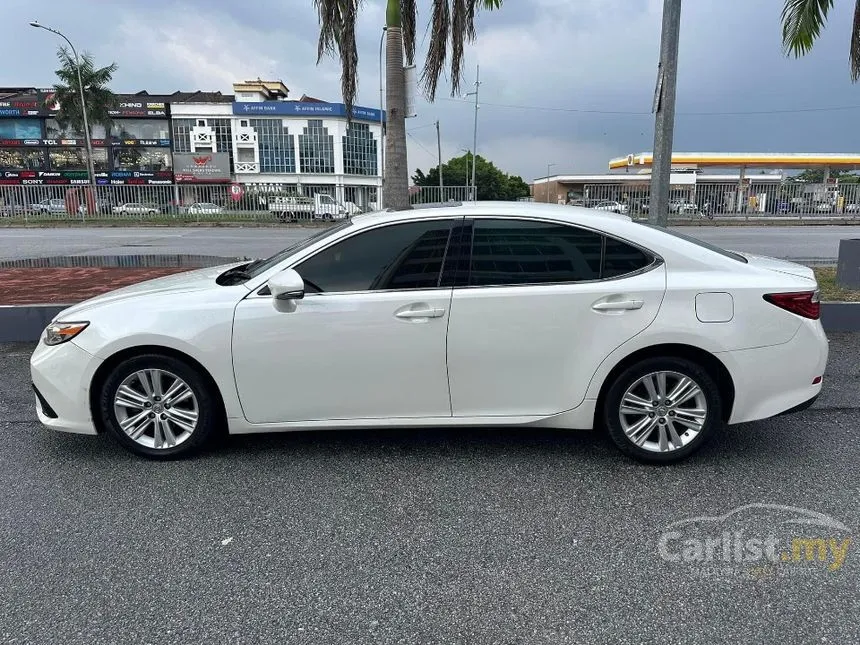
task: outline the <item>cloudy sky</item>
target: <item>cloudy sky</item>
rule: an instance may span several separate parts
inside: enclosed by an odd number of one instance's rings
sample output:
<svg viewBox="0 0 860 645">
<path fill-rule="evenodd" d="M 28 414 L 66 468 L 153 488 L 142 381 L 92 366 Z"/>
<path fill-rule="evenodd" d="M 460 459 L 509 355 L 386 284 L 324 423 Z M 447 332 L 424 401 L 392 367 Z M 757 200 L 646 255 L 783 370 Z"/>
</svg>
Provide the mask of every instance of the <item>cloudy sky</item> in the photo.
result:
<svg viewBox="0 0 860 645">
<path fill-rule="evenodd" d="M 546 174 L 546 163 L 554 163 L 553 173 L 605 171 L 609 158 L 652 149 L 653 118 L 650 114 L 659 46 L 661 0 L 506 0 L 502 11 L 480 16 L 478 42 L 468 50 L 466 84 L 474 81 L 474 65 L 482 66 L 478 149 L 504 169 L 529 180 Z M 113 90 L 163 92 L 200 89 L 230 92 L 232 81 L 258 77 L 283 79 L 296 99 L 303 93 L 339 102 L 339 68 L 333 59 L 316 65 L 317 18 L 311 0 L 43 0 L 3 0 L 5 32 L 0 42 L 0 86 L 45 86 L 54 83 L 56 36 L 26 26 L 33 18 L 62 30 L 81 49 L 92 52 L 99 63 L 118 62 Z M 856 152 L 860 147 L 860 85 L 851 85 L 847 59 L 852 1 L 840 0 L 814 53 L 797 61 L 781 54 L 779 18 L 781 0 L 685 0 L 682 18 L 675 151 Z M 410 171 L 435 165 L 435 119 L 441 120 L 443 157 L 455 156 L 472 143 L 473 107 L 469 101 L 450 97 L 447 83 L 434 105 L 419 100 L 417 116 L 407 121 Z M 377 107 L 379 100 L 378 42 L 383 18 L 383 3 L 365 0 L 359 30 L 359 104 Z M 424 48 L 429 2 L 420 0 L 419 31 Z"/>
</svg>

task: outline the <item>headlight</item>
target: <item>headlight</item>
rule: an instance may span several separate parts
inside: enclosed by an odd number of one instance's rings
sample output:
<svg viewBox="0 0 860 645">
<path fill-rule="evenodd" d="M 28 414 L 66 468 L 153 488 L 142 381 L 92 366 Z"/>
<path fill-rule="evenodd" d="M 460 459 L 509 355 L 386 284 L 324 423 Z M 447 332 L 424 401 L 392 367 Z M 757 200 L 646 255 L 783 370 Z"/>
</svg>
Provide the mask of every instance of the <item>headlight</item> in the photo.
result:
<svg viewBox="0 0 860 645">
<path fill-rule="evenodd" d="M 57 345 L 68 341 L 72 339 L 82 332 L 89 324 L 89 322 L 71 322 L 65 323 L 60 322 L 53 323 L 46 328 L 44 339 L 45 344 L 51 346 Z"/>
</svg>

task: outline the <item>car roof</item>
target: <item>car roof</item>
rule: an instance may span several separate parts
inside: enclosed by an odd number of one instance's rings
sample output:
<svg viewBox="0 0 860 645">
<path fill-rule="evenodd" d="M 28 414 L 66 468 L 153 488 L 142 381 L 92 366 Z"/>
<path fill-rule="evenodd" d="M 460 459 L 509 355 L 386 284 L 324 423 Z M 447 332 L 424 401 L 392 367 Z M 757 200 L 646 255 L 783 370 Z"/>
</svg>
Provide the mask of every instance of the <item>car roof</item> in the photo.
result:
<svg viewBox="0 0 860 645">
<path fill-rule="evenodd" d="M 479 201 L 450 204 L 429 205 L 402 211 L 379 211 L 353 216 L 352 221 L 357 225 L 363 227 L 383 223 L 421 219 L 429 217 L 497 216 L 508 217 L 532 217 L 566 223 L 572 223 L 599 228 L 606 226 L 610 222 L 633 222 L 629 216 L 581 207 L 530 202 Z"/>
</svg>

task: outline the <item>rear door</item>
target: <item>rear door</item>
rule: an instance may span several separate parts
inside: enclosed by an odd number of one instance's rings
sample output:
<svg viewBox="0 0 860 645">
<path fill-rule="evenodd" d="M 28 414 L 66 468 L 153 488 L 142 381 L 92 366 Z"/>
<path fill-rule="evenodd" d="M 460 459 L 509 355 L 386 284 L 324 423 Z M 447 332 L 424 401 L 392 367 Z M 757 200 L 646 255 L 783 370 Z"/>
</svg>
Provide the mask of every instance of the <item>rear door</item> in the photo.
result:
<svg viewBox="0 0 860 645">
<path fill-rule="evenodd" d="M 594 372 L 608 354 L 652 323 L 665 294 L 665 269 L 662 261 L 634 245 L 593 231 L 560 223 L 523 219 L 475 218 L 470 234 L 472 254 L 453 292 L 448 337 L 448 371 L 454 417 L 551 415 L 580 405 Z"/>
</svg>

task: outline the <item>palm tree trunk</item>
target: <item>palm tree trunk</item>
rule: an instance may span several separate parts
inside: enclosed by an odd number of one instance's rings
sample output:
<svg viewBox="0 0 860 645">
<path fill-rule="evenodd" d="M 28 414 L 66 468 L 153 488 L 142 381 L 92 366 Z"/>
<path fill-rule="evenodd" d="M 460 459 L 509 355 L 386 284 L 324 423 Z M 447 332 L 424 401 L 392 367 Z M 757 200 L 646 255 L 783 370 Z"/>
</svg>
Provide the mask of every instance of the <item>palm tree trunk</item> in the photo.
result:
<svg viewBox="0 0 860 645">
<path fill-rule="evenodd" d="M 404 68 L 404 57 L 400 7 L 400 0 L 388 0 L 386 20 L 386 142 L 385 177 L 383 195 L 383 207 L 398 210 L 409 209 L 407 152 L 405 124 L 406 110 L 406 86 Z"/>
</svg>

